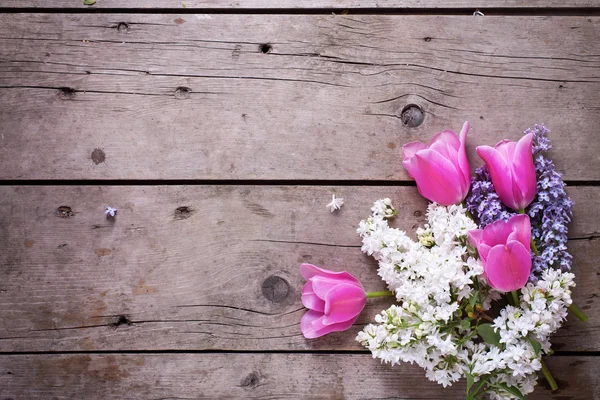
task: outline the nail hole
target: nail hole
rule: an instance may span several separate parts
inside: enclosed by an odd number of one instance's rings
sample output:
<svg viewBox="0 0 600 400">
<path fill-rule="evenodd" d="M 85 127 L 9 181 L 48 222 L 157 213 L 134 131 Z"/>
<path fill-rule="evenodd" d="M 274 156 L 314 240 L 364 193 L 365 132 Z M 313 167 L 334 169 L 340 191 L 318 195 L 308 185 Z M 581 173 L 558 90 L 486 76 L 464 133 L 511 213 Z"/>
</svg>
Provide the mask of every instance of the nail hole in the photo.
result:
<svg viewBox="0 0 600 400">
<path fill-rule="evenodd" d="M 415 217 L 419 217 L 422 216 L 422 212 L 418 210 L 413 213 L 413 214 Z"/>
<path fill-rule="evenodd" d="M 290 287 L 289 283 L 284 279 L 278 276 L 273 275 L 269 277 L 263 281 L 261 286 L 263 295 L 269 300 L 275 303 L 281 302 L 288 296 Z"/>
<path fill-rule="evenodd" d="M 424 40 L 425 42 L 429 42 L 433 39 L 430 37 L 425 37 Z"/>
<path fill-rule="evenodd" d="M 413 127 L 417 127 L 423 123 L 424 118 L 424 114 L 421 108 L 417 105 L 413 104 L 408 104 L 410 105 L 405 106 L 401 113 L 400 118 L 404 126 Z"/>
<path fill-rule="evenodd" d="M 182 100 L 189 99 L 190 95 L 192 91 L 190 88 L 181 86 L 182 87 L 178 87 L 175 91 L 175 98 L 179 100 Z"/>
<path fill-rule="evenodd" d="M 130 28 L 128 24 L 123 22 L 122 22 L 118 24 L 117 29 L 119 33 L 124 34 L 128 33 Z"/>
<path fill-rule="evenodd" d="M 182 206 L 177 208 L 176 207 L 174 214 L 174 219 L 177 220 L 181 220 L 189 218 L 193 213 L 194 211 L 191 207 L 187 206 Z"/>
<path fill-rule="evenodd" d="M 260 45 L 259 48 L 260 51 L 265 54 L 271 52 L 272 48 L 272 45 L 265 43 Z"/>
<path fill-rule="evenodd" d="M 128 319 L 125 315 L 119 315 L 117 321 L 111 324 L 112 327 L 116 328 L 123 325 L 128 325 L 128 326 L 132 325 L 132 321 Z"/>
<path fill-rule="evenodd" d="M 74 214 L 72 210 L 69 206 L 61 206 L 57 208 L 57 216 L 63 218 L 69 218 L 74 216 Z"/>
<path fill-rule="evenodd" d="M 73 99 L 75 97 L 76 91 L 75 89 L 67 87 L 62 87 L 58 89 L 58 93 L 57 94 L 60 99 L 67 100 Z"/>
<path fill-rule="evenodd" d="M 95 148 L 92 152 L 91 154 L 91 158 L 93 162 L 97 165 L 106 161 L 106 155 L 103 150 L 99 148 Z"/>
<path fill-rule="evenodd" d="M 254 388 L 259 385 L 260 378 L 257 372 L 251 372 L 251 373 L 244 377 L 242 381 L 241 382 L 241 386 L 244 387 Z"/>
</svg>

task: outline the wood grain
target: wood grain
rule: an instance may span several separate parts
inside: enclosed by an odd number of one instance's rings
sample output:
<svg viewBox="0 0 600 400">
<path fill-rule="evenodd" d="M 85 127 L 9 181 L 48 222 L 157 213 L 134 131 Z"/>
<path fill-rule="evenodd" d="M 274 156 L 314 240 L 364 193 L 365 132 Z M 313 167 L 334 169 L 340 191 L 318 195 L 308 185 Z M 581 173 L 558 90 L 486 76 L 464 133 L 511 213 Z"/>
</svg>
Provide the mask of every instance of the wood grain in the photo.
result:
<svg viewBox="0 0 600 400">
<path fill-rule="evenodd" d="M 380 197 L 391 197 L 400 212 L 393 224 L 412 233 L 423 221 L 426 204 L 413 187 L 208 186 L 138 186 L 130 187 L 98 186 L 0 187 L 0 288 L 0 351 L 30 352 L 34 351 L 155 350 L 361 350 L 354 338 L 358 330 L 392 302 L 387 299 L 371 300 L 353 329 L 314 340 L 304 340 L 299 329 L 299 321 L 304 312 L 299 296 L 303 281 L 298 272 L 298 264 L 306 261 L 332 270 L 346 270 L 358 277 L 369 291 L 385 289 L 375 272 L 375 261 L 360 252 L 360 240 L 355 232 L 358 222 L 369 215 L 372 202 Z M 599 187 L 571 187 L 569 192 L 577 204 L 575 220 L 570 232 L 577 282 L 574 298 L 590 317 L 588 324 L 570 320 L 552 341 L 558 351 L 600 351 L 600 309 L 598 301 L 600 247 L 597 242 L 600 229 L 596 211 L 600 206 Z M 325 206 L 333 192 L 346 199 L 339 213 L 330 213 Z M 107 219 L 103 213 L 105 204 L 119 209 L 115 219 Z M 277 297 L 265 281 L 277 276 Z"/>
<path fill-rule="evenodd" d="M 379 9 L 386 8 L 409 9 L 413 8 L 422 9 L 442 9 L 465 8 L 465 13 L 472 13 L 474 9 L 479 8 L 484 10 L 492 8 L 532 8 L 536 9 L 551 8 L 566 8 L 583 7 L 596 8 L 600 6 L 598 2 L 591 0 L 570 0 L 566 1 L 552 0 L 530 0 L 526 1 L 514 0 L 369 0 L 242 0 L 231 1 L 215 0 L 130 0 L 126 2 L 118 0 L 97 0 L 93 6 L 84 5 L 82 0 L 0 0 L 0 7 L 13 8 L 54 8 L 58 9 L 71 8 L 80 8 L 93 10 L 99 8 L 126 9 L 143 9 L 139 11 L 151 9 L 177 9 L 181 10 L 206 9 L 329 9 L 363 9 L 368 8 Z"/>
<path fill-rule="evenodd" d="M 544 121 L 553 131 L 554 159 L 567 180 L 600 181 L 600 119 L 594 117 L 600 108 L 600 76 L 600 17 L 527 17 L 415 16 L 243 15 L 195 14 L 186 15 L 100 14 L 4 14 L 0 18 L 0 179 L 106 179 L 409 180 L 400 163 L 402 145 L 413 140 L 426 140 L 443 128 L 459 129 L 465 119 L 472 122 L 468 149 L 473 165 L 479 164 L 474 152 L 476 145 L 493 144 L 504 138 L 517 139 L 525 128 Z M 402 124 L 401 111 L 413 103 L 423 108 L 424 123 L 415 129 Z"/>
<path fill-rule="evenodd" d="M 67 355 L 0 355 L 0 394 L 1 398 L 30 399 L 104 399 L 108 398 L 147 399 L 401 399 L 464 399 L 465 384 L 461 382 L 445 389 L 425 378 L 422 370 L 415 365 L 404 364 L 393 367 L 382 364 L 367 354 L 174 354 L 71 354 Z M 541 377 L 535 392 L 526 399 L 549 399 L 596 400 L 600 398 L 598 371 L 600 367 L 600 358 L 580 356 L 576 357 L 551 357 L 546 360 L 558 381 L 561 388 L 552 394 L 545 386 L 545 382 Z"/>
</svg>

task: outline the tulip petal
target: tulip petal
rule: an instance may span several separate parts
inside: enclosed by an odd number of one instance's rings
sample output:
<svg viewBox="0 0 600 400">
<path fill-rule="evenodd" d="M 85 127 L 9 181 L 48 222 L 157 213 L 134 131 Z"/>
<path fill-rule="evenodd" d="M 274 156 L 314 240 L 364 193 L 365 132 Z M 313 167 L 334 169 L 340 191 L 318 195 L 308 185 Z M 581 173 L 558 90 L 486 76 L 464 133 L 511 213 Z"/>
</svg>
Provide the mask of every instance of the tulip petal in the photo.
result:
<svg viewBox="0 0 600 400">
<path fill-rule="evenodd" d="M 507 292 L 518 290 L 526 284 L 530 274 L 531 268 L 531 261 L 530 252 L 519 241 L 512 241 L 504 245 L 498 245 L 493 247 L 489 252 L 487 262 L 484 267 L 488 282 L 493 288 L 500 291 Z"/>
<path fill-rule="evenodd" d="M 511 217 L 506 223 L 511 227 L 512 232 L 507 239 L 507 242 L 512 240 L 516 240 L 523 244 L 525 248 L 529 251 L 530 250 L 531 236 L 531 225 L 529 216 L 525 214 L 522 214 Z"/>
<path fill-rule="evenodd" d="M 506 221 L 498 220 L 486 226 L 483 232 L 482 241 L 486 244 L 493 247 L 494 246 L 500 244 L 504 245 L 506 243 L 509 236 L 513 231 L 513 226 Z"/>
<path fill-rule="evenodd" d="M 326 301 L 327 294 L 335 287 L 341 285 L 347 285 L 351 286 L 356 287 L 364 292 L 364 290 L 361 285 L 351 281 L 337 279 L 333 279 L 329 277 L 325 276 L 315 276 L 310 279 L 312 283 L 312 288 L 314 293 L 320 298 Z"/>
<path fill-rule="evenodd" d="M 302 303 L 306 308 L 320 312 L 324 314 L 325 305 L 325 301 L 320 298 L 314 293 L 311 280 L 303 286 L 302 291 L 301 297 Z"/>
<path fill-rule="evenodd" d="M 355 285 L 343 284 L 339 284 L 327 293 L 325 300 L 325 316 L 323 320 L 324 325 L 343 322 L 353 318 L 360 314 L 366 303 L 366 295 L 364 289 Z"/>
<path fill-rule="evenodd" d="M 333 332 L 343 331 L 349 329 L 353 324 L 356 320 L 358 316 L 347 321 L 343 321 L 343 322 L 326 325 L 322 325 L 323 318 L 316 319 L 312 321 L 312 331 L 314 332 L 312 337 L 319 337 L 327 334 Z"/>
<path fill-rule="evenodd" d="M 412 142 L 405 144 L 402 148 L 403 160 L 406 160 L 412 158 L 416 152 L 422 150 L 427 149 L 427 145 L 421 142 Z"/>
<path fill-rule="evenodd" d="M 470 188 L 471 173 L 466 151 L 466 137 L 470 127 L 469 121 L 465 121 L 459 135 L 460 146 L 458 152 L 458 163 L 460 170 L 462 173 L 463 183 L 466 187 L 466 193 Z"/>
<path fill-rule="evenodd" d="M 473 245 L 474 247 L 478 247 L 480 242 L 482 239 L 483 230 L 481 229 L 476 229 L 469 231 L 467 234 L 469 239 Z"/>
<path fill-rule="evenodd" d="M 429 149 L 425 149 L 417 153 L 405 167 L 409 173 L 415 180 L 420 194 L 426 198 L 439 204 L 446 206 L 456 204 L 463 200 L 467 193 L 461 191 L 461 183 L 460 174 L 452 163 L 437 152 Z"/>
<path fill-rule="evenodd" d="M 461 144 L 458 137 L 454 131 L 448 130 L 443 130 L 435 135 L 432 139 L 430 144 L 429 149 L 433 150 L 441 154 L 445 158 L 449 160 L 456 160 L 459 148 Z"/>
<path fill-rule="evenodd" d="M 512 174 L 509 166 L 503 155 L 497 150 L 489 146 L 477 146 L 476 151 L 479 156 L 485 163 L 490 173 L 494 188 L 502 202 L 507 206 L 514 209 L 517 205 L 514 200 Z"/>
<path fill-rule="evenodd" d="M 313 323 L 324 316 L 323 314 L 313 310 L 308 310 L 302 317 L 300 325 L 301 331 L 305 338 L 312 339 L 324 335 L 325 333 L 319 335 L 313 326 Z"/>
<path fill-rule="evenodd" d="M 359 280 L 347 272 L 335 272 L 323 269 L 307 263 L 300 264 L 300 274 L 307 280 L 315 276 L 325 276 L 337 280 L 341 282 L 353 282 L 361 286 Z"/>
<path fill-rule="evenodd" d="M 513 178 L 519 189 L 521 196 L 520 208 L 524 208 L 532 202 L 536 193 L 536 172 L 533 160 L 532 149 L 533 133 L 529 133 L 523 137 L 517 142 L 513 160 Z"/>
</svg>

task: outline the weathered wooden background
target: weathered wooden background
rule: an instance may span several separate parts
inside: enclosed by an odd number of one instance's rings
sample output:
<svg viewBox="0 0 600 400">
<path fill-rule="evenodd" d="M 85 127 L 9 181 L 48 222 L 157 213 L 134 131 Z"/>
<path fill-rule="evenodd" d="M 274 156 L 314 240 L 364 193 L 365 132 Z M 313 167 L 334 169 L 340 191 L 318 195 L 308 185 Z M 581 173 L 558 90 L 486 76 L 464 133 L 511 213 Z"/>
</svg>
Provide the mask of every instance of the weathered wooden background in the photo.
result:
<svg viewBox="0 0 600 400">
<path fill-rule="evenodd" d="M 569 193 L 576 203 L 569 235 L 577 277 L 576 300 L 591 318 L 587 324 L 569 320 L 553 341 L 556 354 L 547 360 L 561 387 L 551 394 L 542 379 L 533 399 L 600 399 L 600 246 L 600 117 L 600 3 L 596 0 L 475 1 L 455 0 L 218 1 L 98 0 L 92 7 L 75 0 L 0 0 L 0 180 L 0 364 L 0 399 L 202 399 L 243 398 L 402 399 L 463 398 L 464 384 L 445 389 L 426 380 L 418 366 L 383 366 L 354 341 L 355 333 L 389 302 L 372 300 L 352 330 L 306 341 L 298 330 L 301 315 L 299 263 L 305 262 L 353 273 L 371 290 L 383 289 L 372 259 L 362 254 L 355 228 L 377 198 L 391 197 L 401 214 L 393 224 L 412 233 L 424 220 L 425 203 L 401 166 L 401 146 L 408 141 L 424 140 L 443 128 L 459 129 L 465 119 L 472 123 L 468 149 L 472 167 L 479 165 L 474 149 L 477 145 L 518 138 L 524 129 L 542 121 L 552 129 L 553 159 L 569 184 Z M 325 207 L 333 192 L 346 200 L 343 208 L 333 215 Z M 107 219 L 102 212 L 107 204 L 119 209 L 116 219 Z M 471 15 L 476 7 L 494 7 L 483 18 Z M 415 123 L 414 112 L 423 114 L 422 124 Z"/>
</svg>

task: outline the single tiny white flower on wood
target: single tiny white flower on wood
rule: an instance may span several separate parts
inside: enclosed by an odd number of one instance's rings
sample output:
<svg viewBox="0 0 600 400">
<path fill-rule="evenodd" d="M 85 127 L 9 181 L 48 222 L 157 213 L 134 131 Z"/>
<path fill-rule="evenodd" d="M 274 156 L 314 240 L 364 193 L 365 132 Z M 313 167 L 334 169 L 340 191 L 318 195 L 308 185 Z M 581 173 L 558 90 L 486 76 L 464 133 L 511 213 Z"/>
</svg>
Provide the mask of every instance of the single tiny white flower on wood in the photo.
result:
<svg viewBox="0 0 600 400">
<path fill-rule="evenodd" d="M 330 211 L 333 212 L 336 210 L 341 208 L 341 207 L 344 203 L 343 198 L 336 198 L 335 194 L 333 194 L 332 196 L 332 200 L 328 205 L 327 203 L 326 207 L 330 208 Z"/>
<path fill-rule="evenodd" d="M 116 214 L 117 213 L 117 209 L 110 206 L 106 206 L 106 210 L 103 212 L 107 215 L 111 215 L 109 216 L 114 217 Z"/>
</svg>

